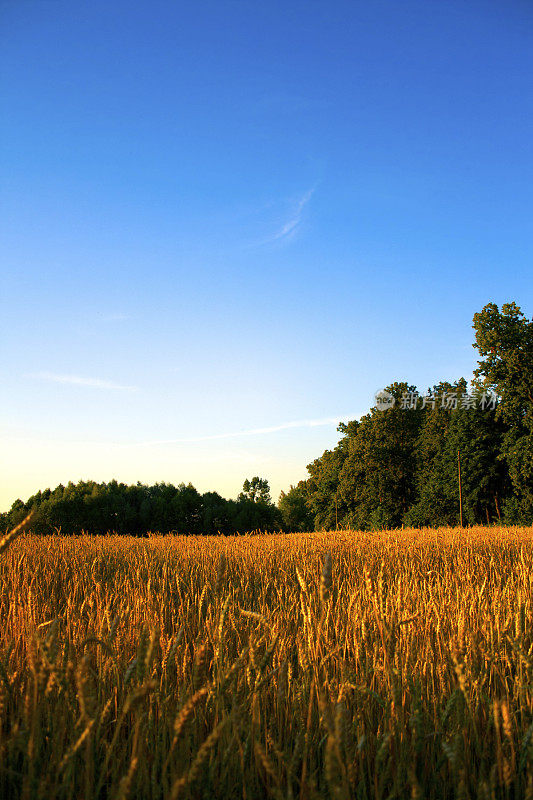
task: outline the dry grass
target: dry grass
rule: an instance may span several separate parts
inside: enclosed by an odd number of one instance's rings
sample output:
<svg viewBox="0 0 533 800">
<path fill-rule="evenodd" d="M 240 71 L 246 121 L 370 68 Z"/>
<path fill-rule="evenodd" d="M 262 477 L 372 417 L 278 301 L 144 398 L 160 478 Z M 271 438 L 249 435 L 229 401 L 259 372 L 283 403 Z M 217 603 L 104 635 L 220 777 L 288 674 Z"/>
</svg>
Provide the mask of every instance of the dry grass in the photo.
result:
<svg viewBox="0 0 533 800">
<path fill-rule="evenodd" d="M 11 538 L 0 553 L 0 798 L 35 798 L 281 798 L 504 798 L 533 797 L 533 529 L 482 529 L 365 533 L 347 532 L 245 537 L 41 538 L 26 534 Z"/>
</svg>

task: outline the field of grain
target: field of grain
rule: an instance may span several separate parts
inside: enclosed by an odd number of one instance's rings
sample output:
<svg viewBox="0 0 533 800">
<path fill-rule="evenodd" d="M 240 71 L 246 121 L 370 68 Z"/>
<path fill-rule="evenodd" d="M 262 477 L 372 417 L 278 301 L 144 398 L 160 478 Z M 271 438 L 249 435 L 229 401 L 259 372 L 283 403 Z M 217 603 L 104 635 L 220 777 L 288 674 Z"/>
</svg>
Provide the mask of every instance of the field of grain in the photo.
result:
<svg viewBox="0 0 533 800">
<path fill-rule="evenodd" d="M 533 528 L 484 529 L 478 528 L 359 533 L 346 532 L 230 537 L 39 537 L 23 534 L 0 549 L 0 798 L 51 798 L 284 798 L 533 798 Z"/>
</svg>

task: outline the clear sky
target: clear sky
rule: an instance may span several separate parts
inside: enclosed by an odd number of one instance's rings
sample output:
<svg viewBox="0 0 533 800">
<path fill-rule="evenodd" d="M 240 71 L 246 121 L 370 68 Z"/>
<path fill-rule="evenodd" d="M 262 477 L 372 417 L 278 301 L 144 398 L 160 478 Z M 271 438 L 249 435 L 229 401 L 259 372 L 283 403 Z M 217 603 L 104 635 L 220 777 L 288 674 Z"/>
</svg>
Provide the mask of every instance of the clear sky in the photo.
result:
<svg viewBox="0 0 533 800">
<path fill-rule="evenodd" d="M 1 127 L 1 409 L 0 510 L 42 488 L 81 479 L 187 483 L 235 497 L 246 477 L 268 477 L 274 496 L 306 475 L 305 465 L 337 442 L 336 424 L 367 412 L 376 390 L 395 380 L 407 380 L 423 390 L 440 379 L 470 378 L 475 362 L 471 316 L 488 302 L 515 300 L 529 317 L 533 312 L 532 247 L 533 173 L 533 7 L 529 0 L 402 0 L 199 2 L 100 0 L 3 0 L 0 5 Z"/>
</svg>

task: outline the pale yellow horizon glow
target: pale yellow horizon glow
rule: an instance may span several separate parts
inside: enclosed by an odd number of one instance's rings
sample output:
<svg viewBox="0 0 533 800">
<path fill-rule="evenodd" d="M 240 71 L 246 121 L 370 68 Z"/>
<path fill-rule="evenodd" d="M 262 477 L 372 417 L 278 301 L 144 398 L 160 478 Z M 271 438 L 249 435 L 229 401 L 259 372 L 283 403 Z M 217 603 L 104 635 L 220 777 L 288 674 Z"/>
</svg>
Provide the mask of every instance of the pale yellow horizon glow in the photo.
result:
<svg viewBox="0 0 533 800">
<path fill-rule="evenodd" d="M 125 444 L 117 443 L 45 440 L 28 438 L 4 439 L 2 443 L 4 457 L 0 473 L 0 511 L 8 511 L 15 500 L 20 499 L 25 502 L 38 491 L 81 480 L 108 482 L 113 479 L 129 484 L 165 482 L 193 484 L 200 492 L 215 491 L 227 498 L 235 498 L 241 489 L 244 479 L 259 475 L 269 480 L 273 502 L 277 502 L 280 493 L 307 476 L 306 465 L 339 439 L 334 425 L 320 427 L 308 426 L 303 440 L 302 431 L 297 431 L 292 423 L 274 428 L 240 432 L 245 440 L 237 442 L 237 436 L 223 435 L 171 442 Z M 280 432 L 275 436 L 258 435 L 275 430 Z"/>
</svg>

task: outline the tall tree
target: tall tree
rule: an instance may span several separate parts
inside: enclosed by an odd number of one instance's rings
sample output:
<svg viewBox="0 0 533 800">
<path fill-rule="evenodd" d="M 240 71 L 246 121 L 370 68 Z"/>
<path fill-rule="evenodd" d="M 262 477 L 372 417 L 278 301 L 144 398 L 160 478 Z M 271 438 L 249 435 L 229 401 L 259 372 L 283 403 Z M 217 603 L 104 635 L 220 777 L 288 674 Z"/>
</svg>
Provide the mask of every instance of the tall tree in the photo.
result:
<svg viewBox="0 0 533 800">
<path fill-rule="evenodd" d="M 306 483 L 307 485 L 308 505 L 314 517 L 315 529 L 333 529 L 344 515 L 345 509 L 341 506 L 340 511 L 338 493 L 340 473 L 347 455 L 347 445 L 352 431 L 358 427 L 358 421 L 354 421 L 349 428 L 342 424 L 337 428 L 343 435 L 337 446 L 332 450 L 326 450 L 322 455 L 307 466 L 309 477 Z"/>
<path fill-rule="evenodd" d="M 490 303 L 474 316 L 475 345 L 481 357 L 475 370 L 476 384 L 480 389 L 494 391 L 499 397 L 497 417 L 505 423 L 507 429 L 503 438 L 501 457 L 506 462 L 513 488 L 513 496 L 505 502 L 505 517 L 510 521 L 531 521 L 533 516 L 533 321 L 528 320 L 517 305 L 513 302 L 502 305 L 501 312 L 496 304 Z"/>
<path fill-rule="evenodd" d="M 252 502 L 261 502 L 267 504 L 271 502 L 269 482 L 255 475 L 251 480 L 246 479 L 243 484 L 243 489 L 238 499 L 250 500 Z"/>
<path fill-rule="evenodd" d="M 463 521 L 468 524 L 488 522 L 500 517 L 501 498 L 505 490 L 505 469 L 497 459 L 502 439 L 502 426 L 495 417 L 495 412 L 488 407 L 482 408 L 477 398 L 467 394 L 467 383 L 463 378 L 454 383 L 441 382 L 428 391 L 428 396 L 437 399 L 426 404 L 421 429 L 415 445 L 417 500 L 404 516 L 404 523 L 410 525 L 455 525 L 459 523 L 458 451 L 462 462 Z"/>
<path fill-rule="evenodd" d="M 385 390 L 394 397 L 394 406 L 380 411 L 375 405 L 368 414 L 364 415 L 348 440 L 347 455 L 339 475 L 339 493 L 343 509 L 347 510 L 343 517 L 342 524 L 351 527 L 364 529 L 369 528 L 396 527 L 401 525 L 403 516 L 414 501 L 416 495 L 415 472 L 415 444 L 420 428 L 422 411 L 416 407 L 415 399 L 416 387 L 403 382 L 395 382 Z"/>
<path fill-rule="evenodd" d="M 289 492 L 282 491 L 278 503 L 278 508 L 281 513 L 283 527 L 285 531 L 295 532 L 313 530 L 314 526 L 314 517 L 309 504 L 309 495 L 307 481 L 301 481 L 295 486 L 291 486 Z"/>
</svg>

